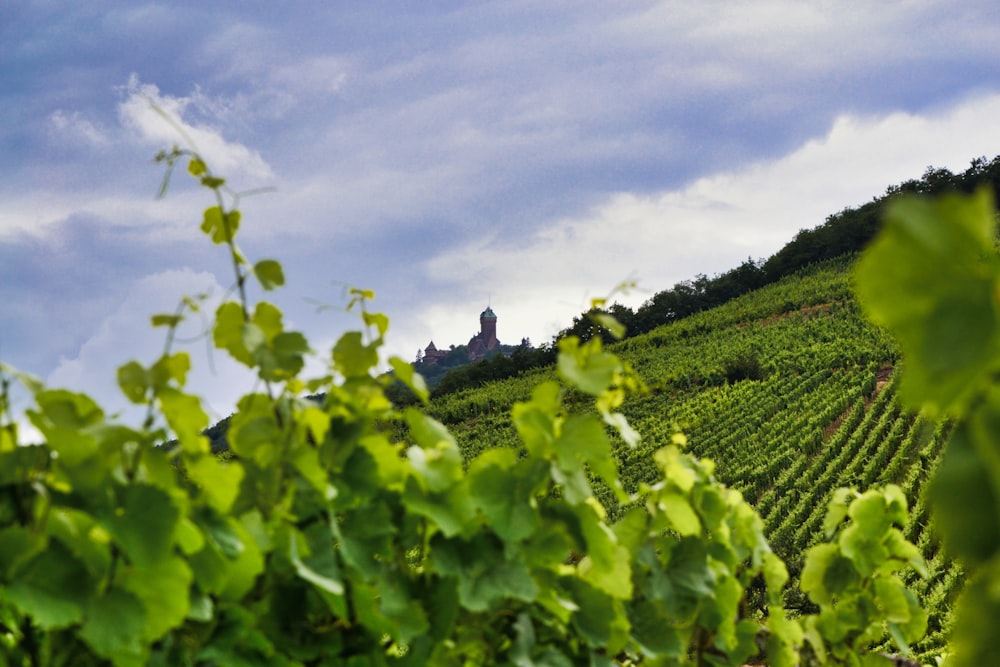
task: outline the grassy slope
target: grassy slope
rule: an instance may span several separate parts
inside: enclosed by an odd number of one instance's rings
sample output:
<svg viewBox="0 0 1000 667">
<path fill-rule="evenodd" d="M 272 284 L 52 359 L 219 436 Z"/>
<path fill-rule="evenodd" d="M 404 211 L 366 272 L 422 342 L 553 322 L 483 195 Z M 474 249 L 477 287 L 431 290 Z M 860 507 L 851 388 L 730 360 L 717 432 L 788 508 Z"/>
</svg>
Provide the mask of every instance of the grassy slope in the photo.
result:
<svg viewBox="0 0 1000 667">
<path fill-rule="evenodd" d="M 936 465 L 948 429 L 903 412 L 896 402 L 892 370 L 897 354 L 891 339 L 862 319 L 850 288 L 850 261 L 835 259 L 721 306 L 621 343 L 613 349 L 632 364 L 651 388 L 650 394 L 630 400 L 625 413 L 644 438 L 638 449 L 618 448 L 622 476 L 633 489 L 653 475 L 651 456 L 679 428 L 687 435 L 691 452 L 715 460 L 719 479 L 743 492 L 759 509 L 774 549 L 797 571 L 803 550 L 819 538 L 826 501 L 834 488 L 841 486 L 865 487 L 892 482 L 904 488 L 912 509 L 908 537 L 920 545 L 933 573 L 930 579 L 913 583 L 932 616 L 929 637 L 918 650 L 931 651 L 940 646 L 949 602 L 961 581 L 960 571 L 939 553 L 920 494 L 929 472 Z M 510 406 L 553 372 L 548 369 L 437 400 L 431 412 L 448 424 L 468 453 L 497 446 L 518 446 L 509 418 Z M 727 369 L 747 360 L 759 364 L 763 377 L 727 383 Z M 807 604 L 802 600 L 788 600 L 791 606 Z"/>
</svg>

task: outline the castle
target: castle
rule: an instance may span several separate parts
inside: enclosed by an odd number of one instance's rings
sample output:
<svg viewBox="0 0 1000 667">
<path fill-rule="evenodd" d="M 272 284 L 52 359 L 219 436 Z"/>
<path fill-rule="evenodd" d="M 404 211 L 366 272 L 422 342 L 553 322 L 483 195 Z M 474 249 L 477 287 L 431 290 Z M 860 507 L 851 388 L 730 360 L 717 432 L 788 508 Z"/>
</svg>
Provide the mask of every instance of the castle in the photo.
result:
<svg viewBox="0 0 1000 667">
<path fill-rule="evenodd" d="M 485 358 L 489 352 L 499 349 L 501 344 L 496 335 L 497 316 L 489 305 L 480 315 L 480 332 L 471 338 L 468 343 L 468 355 L 469 361 L 477 361 Z M 447 355 L 447 351 L 438 350 L 432 340 L 424 351 L 423 362 L 427 364 L 436 364 Z"/>
</svg>

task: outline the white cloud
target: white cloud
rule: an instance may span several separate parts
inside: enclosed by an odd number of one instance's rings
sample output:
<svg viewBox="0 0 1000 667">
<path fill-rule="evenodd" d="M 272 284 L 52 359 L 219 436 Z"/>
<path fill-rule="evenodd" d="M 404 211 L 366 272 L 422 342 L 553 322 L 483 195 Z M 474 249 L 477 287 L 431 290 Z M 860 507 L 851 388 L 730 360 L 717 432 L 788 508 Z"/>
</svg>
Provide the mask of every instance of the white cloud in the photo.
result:
<svg viewBox="0 0 1000 667">
<path fill-rule="evenodd" d="M 84 117 L 80 112 L 76 111 L 69 113 L 60 108 L 49 115 L 49 125 L 53 141 L 59 142 L 68 141 L 76 144 L 89 145 L 97 147 L 105 147 L 111 142 L 106 132 Z"/>
<path fill-rule="evenodd" d="M 518 342 L 523 335 L 543 343 L 587 307 L 589 297 L 600 295 L 627 279 L 636 278 L 647 291 L 621 300 L 631 305 L 698 273 L 714 274 L 736 266 L 742 259 L 770 256 L 801 229 L 814 227 L 845 207 L 860 205 L 883 193 L 888 186 L 920 176 L 928 165 L 962 171 L 975 156 L 1000 154 L 1000 95 L 979 96 L 929 115 L 898 113 L 880 117 L 839 116 L 827 133 L 780 158 L 701 178 L 682 189 L 643 196 L 623 191 L 612 196 L 585 216 L 552 221 L 522 243 L 503 245 L 490 238 L 434 258 L 427 265 L 428 276 L 455 296 L 427 310 L 424 315 L 425 327 L 417 327 L 409 339 L 421 346 L 419 335 L 431 327 L 437 345 L 466 342 L 485 294 L 497 294 L 498 332 L 503 342 Z"/>
<path fill-rule="evenodd" d="M 271 168 L 258 152 L 250 149 L 240 143 L 227 141 L 218 130 L 206 124 L 185 120 L 185 113 L 195 100 L 195 96 L 179 97 L 162 94 L 157 86 L 152 84 L 142 84 L 134 74 L 125 88 L 126 98 L 119 105 L 119 116 L 123 125 L 134 131 L 141 140 L 160 148 L 174 144 L 194 149 L 204 157 L 214 171 L 231 179 L 251 179 L 262 183 L 274 177 Z M 185 146 L 186 140 L 178 134 L 181 130 L 192 145 Z"/>
</svg>

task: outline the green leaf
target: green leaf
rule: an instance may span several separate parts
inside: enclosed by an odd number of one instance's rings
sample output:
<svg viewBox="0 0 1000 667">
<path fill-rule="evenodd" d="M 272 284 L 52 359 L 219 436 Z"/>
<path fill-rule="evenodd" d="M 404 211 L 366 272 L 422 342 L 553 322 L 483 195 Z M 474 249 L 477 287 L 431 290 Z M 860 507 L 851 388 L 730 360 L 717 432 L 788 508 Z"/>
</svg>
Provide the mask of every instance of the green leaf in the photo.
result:
<svg viewBox="0 0 1000 667">
<path fill-rule="evenodd" d="M 151 317 L 151 325 L 154 327 L 159 327 L 163 326 L 170 327 L 176 327 L 183 319 L 182 315 L 172 314 L 156 314 Z"/>
<path fill-rule="evenodd" d="M 187 374 L 191 367 L 190 357 L 185 351 L 163 355 L 156 361 L 150 370 L 150 375 L 153 387 L 157 390 L 167 386 L 172 381 L 181 386 L 185 385 Z"/>
<path fill-rule="evenodd" d="M 970 578 L 955 605 L 952 635 L 949 647 L 951 653 L 948 657 L 948 667 L 976 667 L 1000 664 L 1000 644 L 996 640 L 996 621 L 1000 616 L 1000 599 L 995 592 L 1000 584 L 1000 566 L 995 560 L 991 565 L 982 569 L 974 576 Z"/>
<path fill-rule="evenodd" d="M 95 587 L 94 583 L 83 564 L 78 560 L 59 542 L 50 542 L 49 547 L 25 564 L 4 591 L 4 601 L 14 605 L 23 613 L 33 618 L 34 622 L 42 629 L 53 629 L 66 627 L 83 620 L 85 604 Z"/>
<path fill-rule="evenodd" d="M 297 531 L 293 531 L 289 540 L 289 558 L 293 565 L 298 576 L 324 591 L 336 596 L 343 596 L 345 588 L 336 561 L 333 555 L 333 547 L 332 542 L 319 559 L 313 561 L 318 568 L 311 567 L 305 563 L 299 555 L 299 541 L 304 541 L 304 537 Z"/>
<path fill-rule="evenodd" d="M 226 233 L 225 219 L 225 215 L 222 209 L 217 206 L 206 208 L 203 215 L 203 222 L 200 229 L 211 238 L 213 242 L 217 244 L 226 242 L 231 240 L 231 235 Z"/>
<path fill-rule="evenodd" d="M 239 493 L 241 482 L 244 476 L 244 470 L 238 461 L 219 462 L 213 455 L 207 454 L 186 462 L 186 471 L 191 480 L 198 484 L 205 499 L 209 504 L 221 513 L 228 513 Z"/>
<path fill-rule="evenodd" d="M 146 628 L 145 609 L 141 602 L 131 593 L 118 589 L 113 589 L 92 602 L 87 609 L 87 617 L 80 631 L 80 636 L 98 655 L 110 659 L 116 667 L 128 665 L 143 665 L 149 650 L 143 639 Z"/>
<path fill-rule="evenodd" d="M 12 525 L 0 529 L 0 578 L 4 579 L 16 570 L 19 565 L 41 552 L 48 544 L 43 534 L 24 526 Z"/>
<path fill-rule="evenodd" d="M 423 377 L 417 373 L 411 364 L 395 356 L 390 358 L 389 362 L 393 369 L 395 377 L 407 387 L 425 404 L 429 401 L 429 390 Z"/>
<path fill-rule="evenodd" d="M 698 516 L 685 497 L 675 493 L 665 493 L 659 496 L 658 501 L 671 525 L 681 536 L 693 536 L 701 534 L 702 527 Z"/>
<path fill-rule="evenodd" d="M 525 562 L 505 557 L 500 543 L 494 538 L 481 533 L 469 541 L 456 538 L 447 539 L 439 534 L 432 540 L 429 558 L 436 572 L 457 578 L 460 604 L 472 612 L 484 611 L 508 597 L 528 602 L 534 601 L 541 591 Z"/>
<path fill-rule="evenodd" d="M 516 402 L 512 409 L 512 420 L 519 435 L 529 453 L 533 456 L 547 459 L 551 456 L 553 444 L 555 442 L 557 417 L 561 407 L 561 390 L 557 382 L 546 381 L 533 388 L 531 401 L 525 402 Z"/>
<path fill-rule="evenodd" d="M 767 649 L 768 665 L 775 667 L 796 667 L 800 661 L 799 649 L 804 639 L 804 634 L 801 626 L 797 620 L 788 618 L 783 608 L 771 609 L 767 622 L 769 633 L 767 640 Z"/>
<path fill-rule="evenodd" d="M 632 595 L 631 554 L 617 542 L 617 537 L 610 527 L 598 516 L 594 509 L 582 509 L 578 515 L 586 546 L 587 554 L 578 567 L 581 577 L 613 597 L 627 599 Z M 590 504 L 583 507 L 590 508 Z"/>
<path fill-rule="evenodd" d="M 843 556 L 836 544 L 823 543 L 812 547 L 807 551 L 800 581 L 800 587 L 815 603 L 822 605 L 831 603 L 836 596 L 860 584 L 860 576 L 851 561 Z"/>
<path fill-rule="evenodd" d="M 440 492 L 446 490 L 463 478 L 464 474 L 461 454 L 453 437 L 441 423 L 413 409 L 408 409 L 404 415 L 411 433 L 419 446 L 413 446 L 407 449 L 407 455 L 415 472 L 431 492 Z"/>
<path fill-rule="evenodd" d="M 104 523 L 130 560 L 141 568 L 152 567 L 171 556 L 175 530 L 180 512 L 167 493 L 157 487 L 135 484 L 125 488 L 120 509 Z"/>
<path fill-rule="evenodd" d="M 262 301 L 256 304 L 253 315 L 251 319 L 252 323 L 263 332 L 266 342 L 271 342 L 284 331 L 282 312 L 273 304 Z M 248 345 L 248 350 L 249 348 L 252 352 L 254 348 Z"/>
<path fill-rule="evenodd" d="M 608 653 L 613 654 L 622 648 L 627 640 L 630 628 L 629 620 L 621 601 L 581 580 L 571 578 L 563 580 L 579 610 L 573 614 L 572 623 L 582 637 L 592 648 L 606 648 Z"/>
<path fill-rule="evenodd" d="M 987 562 L 997 553 L 1000 546 L 1000 496 L 988 469 L 972 441 L 968 424 L 962 422 L 954 431 L 930 485 L 929 495 L 935 528 L 940 534 L 948 551 L 972 566 Z"/>
<path fill-rule="evenodd" d="M 365 311 L 362 314 L 362 320 L 367 327 L 375 326 L 379 337 L 381 337 L 385 335 L 388 329 L 389 321 L 388 317 L 382 313 L 376 313 Z"/>
<path fill-rule="evenodd" d="M 193 176 L 198 177 L 204 174 L 207 169 L 206 165 L 202 159 L 193 156 L 188 163 L 188 172 Z"/>
<path fill-rule="evenodd" d="M 764 557 L 763 572 L 769 598 L 773 601 L 780 601 L 783 588 L 789 579 L 789 575 L 785 563 L 773 553 L 769 553 Z"/>
<path fill-rule="evenodd" d="M 253 359 L 244 342 L 243 330 L 246 323 L 242 307 L 234 302 L 227 302 L 220 305 L 217 310 L 215 324 L 213 331 L 213 341 L 217 348 L 227 350 L 233 358 L 247 366 L 253 366 Z"/>
<path fill-rule="evenodd" d="M 997 311 L 997 257 L 994 245 L 994 205 L 989 191 L 985 188 L 973 197 L 948 196 L 933 200 L 905 198 L 895 200 L 887 207 L 885 228 L 861 258 L 857 267 L 857 290 L 863 306 L 873 320 L 890 328 L 898 339 L 907 363 L 902 374 L 901 395 L 912 405 L 925 404 L 947 412 L 968 401 L 996 369 L 1000 321 Z"/>
<path fill-rule="evenodd" d="M 426 493 L 414 477 L 409 477 L 406 481 L 403 502 L 407 510 L 417 515 L 428 517 L 448 538 L 460 534 L 472 523 L 475 516 L 475 508 L 469 496 L 467 484 L 456 485 L 441 493 Z"/>
<path fill-rule="evenodd" d="M 270 290 L 285 285 L 285 279 L 282 266 L 277 260 L 265 259 L 257 262 L 253 268 L 253 272 L 264 290 Z"/>
<path fill-rule="evenodd" d="M 608 388 L 615 376 L 622 368 L 621 361 L 614 355 L 601 350 L 601 338 L 595 337 L 582 346 L 576 337 L 567 337 L 559 341 L 559 352 L 557 360 L 557 368 L 560 375 L 565 381 L 577 389 L 593 396 L 598 396 Z"/>
<path fill-rule="evenodd" d="M 123 586 L 141 602 L 144 609 L 145 627 L 142 637 L 148 641 L 155 641 L 172 629 L 181 625 L 187 617 L 190 610 L 190 587 L 193 580 L 192 572 L 184 560 L 175 556 L 170 556 L 151 567 L 143 569 L 133 569 L 127 572 L 123 580 Z"/>
<path fill-rule="evenodd" d="M 520 465 L 515 451 L 510 449 L 494 449 L 483 453 L 471 465 L 468 473 L 470 494 L 475 505 L 489 520 L 491 528 L 506 542 L 518 542 L 530 536 L 540 525 L 540 517 L 535 493 L 545 477 L 545 467 L 528 461 Z"/>
<path fill-rule="evenodd" d="M 132 403 L 139 404 L 143 404 L 147 403 L 146 394 L 149 384 L 149 379 L 147 371 L 142 365 L 135 361 L 130 361 L 118 368 L 117 375 L 117 379 L 119 386 L 124 394 Z"/>
<path fill-rule="evenodd" d="M 644 655 L 655 658 L 664 657 L 679 663 L 686 649 L 685 643 L 677 630 L 663 612 L 662 608 L 645 599 L 640 598 L 629 606 L 628 615 L 633 639 L 637 641 Z"/>
<path fill-rule="evenodd" d="M 823 525 L 824 533 L 827 539 L 831 538 L 837 531 L 845 518 L 847 518 L 851 500 L 857 496 L 857 492 L 852 489 L 846 488 L 839 488 L 834 491 L 833 496 L 828 505 Z"/>
<path fill-rule="evenodd" d="M 586 464 L 592 472 L 617 494 L 619 502 L 627 502 L 628 496 L 622 489 L 618 474 L 617 465 L 611 451 L 611 444 L 600 421 L 592 415 L 571 415 L 564 421 L 555 445 L 558 465 L 567 473 L 571 473 L 581 468 L 581 464 Z"/>
<path fill-rule="evenodd" d="M 160 408 L 170 427 L 176 435 L 183 450 L 189 454 L 199 454 L 208 450 L 208 441 L 201 433 L 208 425 L 209 418 L 202 408 L 199 398 L 170 387 L 165 387 L 159 391 L 157 398 L 160 404 Z"/>
<path fill-rule="evenodd" d="M 608 330 L 614 338 L 619 340 L 625 336 L 626 331 L 626 327 L 622 324 L 613 316 L 607 313 L 601 312 L 591 313 L 590 316 L 595 323 Z"/>
<path fill-rule="evenodd" d="M 361 332 L 346 332 L 337 342 L 333 349 L 333 355 L 334 367 L 347 378 L 367 376 L 372 368 L 378 364 L 377 346 L 364 344 Z"/>
</svg>

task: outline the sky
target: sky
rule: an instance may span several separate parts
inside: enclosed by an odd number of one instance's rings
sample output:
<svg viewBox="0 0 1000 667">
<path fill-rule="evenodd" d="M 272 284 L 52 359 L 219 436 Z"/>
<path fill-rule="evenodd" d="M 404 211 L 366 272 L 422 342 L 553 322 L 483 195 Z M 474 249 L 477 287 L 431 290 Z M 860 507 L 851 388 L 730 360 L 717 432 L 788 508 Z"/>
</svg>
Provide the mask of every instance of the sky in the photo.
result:
<svg viewBox="0 0 1000 667">
<path fill-rule="evenodd" d="M 1000 155 L 1000 12 L 990 0 L 918 0 L 894 2 L 792 0 L 419 2 L 81 2 L 4 0 L 0 16 L 0 360 L 55 386 L 88 391 L 114 413 L 127 406 L 114 381 L 116 367 L 131 359 L 150 364 L 164 347 L 163 332 L 149 329 L 150 315 L 174 311 L 182 295 L 207 295 L 202 313 L 186 322 L 178 344 L 192 355 L 191 389 L 202 394 L 213 418 L 228 415 L 237 396 L 253 388 L 253 379 L 205 342 L 206 317 L 221 299 L 232 298 L 233 275 L 226 253 L 199 232 L 202 211 L 214 201 L 179 169 L 165 198 L 155 198 L 164 172 L 151 157 L 187 138 L 236 192 L 267 191 L 241 198 L 240 247 L 252 261 L 271 257 L 284 263 L 287 285 L 264 296 L 284 310 L 287 327 L 305 332 L 315 352 L 308 369 L 321 374 L 332 343 L 359 320 L 344 310 L 350 286 L 375 290 L 373 308 L 391 317 L 385 350 L 411 361 L 432 339 L 438 348 L 464 344 L 479 328 L 478 315 L 488 304 L 497 314 L 500 341 L 546 343 L 597 298 L 632 280 L 639 286 L 615 299 L 633 307 L 675 283 L 771 255 L 803 228 L 812 228 L 843 208 L 862 204 L 933 166 L 963 171 L 974 157 Z"/>
</svg>

